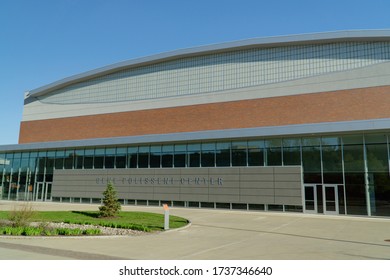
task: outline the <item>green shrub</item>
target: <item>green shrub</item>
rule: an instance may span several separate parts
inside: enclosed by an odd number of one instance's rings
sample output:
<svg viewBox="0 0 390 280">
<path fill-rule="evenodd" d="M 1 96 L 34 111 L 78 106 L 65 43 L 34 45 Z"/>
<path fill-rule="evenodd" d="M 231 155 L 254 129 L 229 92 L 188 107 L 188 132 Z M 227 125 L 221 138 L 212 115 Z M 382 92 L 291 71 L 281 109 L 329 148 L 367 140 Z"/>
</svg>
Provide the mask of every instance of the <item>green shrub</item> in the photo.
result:
<svg viewBox="0 0 390 280">
<path fill-rule="evenodd" d="M 33 227 L 25 227 L 22 232 L 21 235 L 28 236 L 35 236 L 42 235 L 42 230 L 41 228 Z"/>
<path fill-rule="evenodd" d="M 14 228 L 11 227 L 5 227 L 4 232 L 5 235 L 12 235 L 12 231 L 14 231 L 12 229 Z"/>
<path fill-rule="evenodd" d="M 83 231 L 83 235 L 99 235 L 101 234 L 101 230 L 99 229 L 86 229 Z"/>
<path fill-rule="evenodd" d="M 149 232 L 152 230 L 148 227 L 143 225 L 133 224 L 123 224 L 111 222 L 103 222 L 99 223 L 100 226 L 113 228 L 126 229 L 141 231 L 145 232 Z"/>
<path fill-rule="evenodd" d="M 58 228 L 57 230 L 56 228 L 56 233 L 59 235 L 71 236 L 76 235 L 81 235 L 83 234 L 83 230 L 78 228 L 73 229 L 65 228 Z"/>
<path fill-rule="evenodd" d="M 20 227 L 4 226 L 0 228 L 0 235 L 24 236 L 50 236 L 61 235 L 65 236 L 98 235 L 102 234 L 100 229 L 87 229 L 83 230 L 78 228 L 74 229 L 64 228 L 33 227 L 29 226 L 25 227 Z"/>
<path fill-rule="evenodd" d="M 57 228 L 55 231 L 57 235 L 71 235 L 71 233 L 70 229 L 66 228 Z"/>
<path fill-rule="evenodd" d="M 46 236 L 50 236 L 57 235 L 56 230 L 47 228 L 43 229 L 41 229 L 41 235 Z"/>
<path fill-rule="evenodd" d="M 15 236 L 22 235 L 22 234 L 24 230 L 24 228 L 22 227 L 16 227 L 8 226 L 6 227 L 5 227 L 1 230 L 3 234 L 7 235 L 11 235 Z"/>
</svg>

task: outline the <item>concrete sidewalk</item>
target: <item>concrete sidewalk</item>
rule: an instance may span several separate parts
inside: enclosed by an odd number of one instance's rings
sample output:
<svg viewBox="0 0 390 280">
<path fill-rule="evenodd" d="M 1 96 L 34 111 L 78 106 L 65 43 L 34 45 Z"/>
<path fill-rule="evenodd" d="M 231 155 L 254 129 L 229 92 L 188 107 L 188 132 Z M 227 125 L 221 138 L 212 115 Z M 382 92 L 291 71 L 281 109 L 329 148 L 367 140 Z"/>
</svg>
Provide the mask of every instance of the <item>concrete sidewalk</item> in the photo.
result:
<svg viewBox="0 0 390 280">
<path fill-rule="evenodd" d="M 192 222 L 191 226 L 182 229 L 141 236 L 83 237 L 0 237 L 0 259 L 152 259 L 241 259 L 302 260 L 313 259 L 320 260 L 329 259 L 333 260 L 340 259 L 390 259 L 390 242 L 384 240 L 390 240 L 390 219 L 296 214 L 288 213 L 233 211 L 178 208 L 171 208 L 170 214 L 187 218 Z M 33 203 L 35 210 L 97 210 L 97 205 L 46 203 Z M 123 211 L 139 211 L 163 213 L 162 207 L 146 207 L 124 206 Z M 10 210 L 14 209 L 16 202 L 0 201 L 0 210 Z"/>
</svg>

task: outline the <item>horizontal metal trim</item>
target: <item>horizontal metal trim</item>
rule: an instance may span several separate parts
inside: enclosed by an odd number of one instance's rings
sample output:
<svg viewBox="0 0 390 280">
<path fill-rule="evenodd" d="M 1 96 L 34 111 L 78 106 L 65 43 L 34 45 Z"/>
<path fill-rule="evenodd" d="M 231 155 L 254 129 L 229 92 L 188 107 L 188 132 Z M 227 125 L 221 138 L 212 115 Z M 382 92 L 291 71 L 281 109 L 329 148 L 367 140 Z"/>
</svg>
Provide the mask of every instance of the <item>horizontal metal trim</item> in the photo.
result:
<svg viewBox="0 0 390 280">
<path fill-rule="evenodd" d="M 324 134 L 362 132 L 373 132 L 386 130 L 390 130 L 390 119 L 377 119 L 373 120 L 362 120 L 356 121 L 334 122 L 280 126 L 218 130 L 164 134 L 158 134 L 135 136 L 90 139 L 32 143 L 25 144 L 3 145 L 0 146 L 0 152 L 35 150 L 73 148 L 95 146 L 107 146 L 130 145 L 148 144 L 178 142 L 186 142 L 210 140 L 237 139 L 259 137 L 274 137 Z"/>
<path fill-rule="evenodd" d="M 197 55 L 242 49 L 253 47 L 271 47 L 295 44 L 316 43 L 323 43 L 343 41 L 361 41 L 365 40 L 372 41 L 390 41 L 390 30 L 351 30 L 349 31 L 342 31 L 294 35 L 269 37 L 263 38 L 258 38 L 222 43 L 182 49 L 144 57 L 125 61 L 117 63 L 79 74 L 71 76 L 27 92 L 26 97 L 36 97 L 41 96 L 51 91 L 79 82 L 99 76 L 111 73 L 127 68 L 136 67 L 169 60 Z"/>
</svg>

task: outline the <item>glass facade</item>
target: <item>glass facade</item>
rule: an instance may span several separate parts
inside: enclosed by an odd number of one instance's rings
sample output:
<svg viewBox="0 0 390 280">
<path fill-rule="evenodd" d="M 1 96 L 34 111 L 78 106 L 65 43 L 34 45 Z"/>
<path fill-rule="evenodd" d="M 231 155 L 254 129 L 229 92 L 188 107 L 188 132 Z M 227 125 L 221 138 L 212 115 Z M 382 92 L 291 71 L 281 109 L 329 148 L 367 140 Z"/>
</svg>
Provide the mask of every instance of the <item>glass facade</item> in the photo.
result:
<svg viewBox="0 0 390 280">
<path fill-rule="evenodd" d="M 50 200 L 54 169 L 110 169 L 133 168 L 182 168 L 248 166 L 303 166 L 303 178 L 306 197 L 307 210 L 314 210 L 318 213 L 325 213 L 359 215 L 390 216 L 389 138 L 389 134 L 339 135 L 331 136 L 236 140 L 213 141 L 132 146 L 106 147 L 90 147 L 70 149 L 0 152 L 0 182 L 1 198 L 7 200 Z M 71 201 L 68 197 L 61 201 Z M 179 205 L 184 202 L 175 202 Z"/>
</svg>

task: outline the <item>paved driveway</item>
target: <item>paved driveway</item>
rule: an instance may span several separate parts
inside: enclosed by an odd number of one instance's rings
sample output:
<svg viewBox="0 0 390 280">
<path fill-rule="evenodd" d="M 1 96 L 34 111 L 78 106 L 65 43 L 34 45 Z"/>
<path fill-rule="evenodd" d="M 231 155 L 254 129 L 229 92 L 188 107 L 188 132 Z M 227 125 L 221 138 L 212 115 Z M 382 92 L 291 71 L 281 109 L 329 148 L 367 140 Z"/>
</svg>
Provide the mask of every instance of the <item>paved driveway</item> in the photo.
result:
<svg viewBox="0 0 390 280">
<path fill-rule="evenodd" d="M 269 259 L 278 260 L 305 259 L 390 259 L 390 242 L 384 240 L 390 240 L 390 219 L 296 214 L 286 213 L 213 210 L 177 208 L 171 208 L 171 214 L 185 217 L 192 222 L 191 226 L 181 229 L 155 234 L 139 236 L 111 237 L 54 237 L 22 238 L 0 237 L 0 259 L 185 259 Z M 96 210 L 98 206 L 77 204 L 34 203 L 34 208 L 38 210 Z M 123 211 L 142 211 L 163 213 L 162 208 L 150 207 L 137 207 L 125 206 Z M 6 201 L 0 201 L 0 211 L 14 208 L 14 203 Z"/>
</svg>

